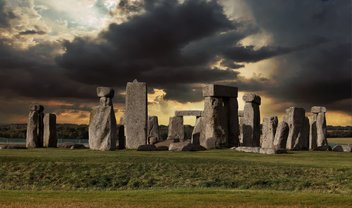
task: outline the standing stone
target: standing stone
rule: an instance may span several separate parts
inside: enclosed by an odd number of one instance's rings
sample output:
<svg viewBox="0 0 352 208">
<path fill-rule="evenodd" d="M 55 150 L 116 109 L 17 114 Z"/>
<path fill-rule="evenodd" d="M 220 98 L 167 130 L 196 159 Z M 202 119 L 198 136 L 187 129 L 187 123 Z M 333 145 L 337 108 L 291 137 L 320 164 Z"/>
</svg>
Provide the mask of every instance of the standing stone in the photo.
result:
<svg viewBox="0 0 352 208">
<path fill-rule="evenodd" d="M 55 114 L 47 113 L 44 116 L 44 139 L 43 137 L 44 143 L 44 147 L 57 147 L 57 143 L 56 124 L 56 116 Z"/>
<path fill-rule="evenodd" d="M 180 141 L 184 141 L 184 130 L 183 117 L 179 116 L 174 116 L 176 117 L 170 117 L 169 122 L 168 131 L 168 135 L 167 139 L 169 140 L 173 140 L 177 139 Z"/>
<path fill-rule="evenodd" d="M 327 138 L 326 121 L 326 117 L 325 115 L 326 111 L 326 107 L 315 106 L 311 108 L 312 115 L 311 118 L 310 126 L 309 143 L 309 149 L 313 150 L 319 148 L 326 146 L 328 146 Z"/>
<path fill-rule="evenodd" d="M 276 131 L 278 123 L 278 119 L 275 115 L 274 117 L 265 117 L 263 122 L 262 133 L 262 140 L 261 147 L 264 148 L 274 148 L 274 143 Z"/>
<path fill-rule="evenodd" d="M 242 129 L 243 127 L 243 145 L 245 146 L 258 147 L 260 146 L 260 111 L 259 107 L 261 103 L 261 97 L 252 93 L 251 93 L 243 95 L 243 99 L 245 102 L 244 111 L 243 124 Z"/>
<path fill-rule="evenodd" d="M 244 115 L 243 111 L 238 111 L 239 128 L 240 133 L 239 136 L 239 146 L 244 146 L 243 141 L 243 127 Z"/>
<path fill-rule="evenodd" d="M 289 150 L 304 150 L 308 139 L 308 134 L 309 134 L 306 129 L 307 122 L 306 119 L 305 114 L 305 110 L 302 108 L 291 107 L 287 109 L 286 110 L 286 114 L 284 118 L 284 121 L 288 124 L 289 128 L 289 132 L 287 140 L 286 147 Z"/>
<path fill-rule="evenodd" d="M 30 108 L 30 113 L 29 111 L 28 119 L 26 137 L 26 147 L 29 148 L 33 148 L 42 147 L 43 145 L 43 119 L 43 115 L 44 107 L 40 105 L 32 105 Z"/>
<path fill-rule="evenodd" d="M 210 149 L 224 147 L 238 146 L 239 142 L 238 106 L 237 97 L 238 89 L 234 87 L 218 85 L 207 85 L 203 88 L 204 106 L 203 116 L 204 118 L 204 137 L 200 139 L 200 144 L 207 149 Z"/>
<path fill-rule="evenodd" d="M 95 150 L 99 150 L 103 151 L 112 150 L 116 149 L 117 131 L 116 120 L 113 106 L 112 99 L 114 95 L 114 91 L 112 88 L 104 87 L 97 87 L 97 94 L 100 99 L 100 105 L 93 107 L 90 115 L 89 132 L 89 145 L 90 149 Z"/>
<path fill-rule="evenodd" d="M 147 144 L 147 84 L 144 82 L 138 82 L 136 79 L 132 82 L 128 82 L 126 89 L 126 108 L 124 120 L 126 141 L 126 148 L 131 149 L 137 149 L 141 145 Z"/>
<path fill-rule="evenodd" d="M 204 140 L 204 118 L 202 117 L 200 117 L 196 119 L 196 121 L 195 126 L 192 133 L 191 143 L 195 145 L 200 145 L 200 141 Z"/>
<path fill-rule="evenodd" d="M 275 135 L 274 144 L 274 148 L 277 149 L 286 149 L 287 139 L 289 132 L 289 128 L 288 124 L 284 121 L 281 121 L 278 126 Z"/>
<path fill-rule="evenodd" d="M 160 141 L 159 130 L 158 117 L 156 116 L 149 116 L 148 119 L 148 144 L 154 144 Z"/>
</svg>

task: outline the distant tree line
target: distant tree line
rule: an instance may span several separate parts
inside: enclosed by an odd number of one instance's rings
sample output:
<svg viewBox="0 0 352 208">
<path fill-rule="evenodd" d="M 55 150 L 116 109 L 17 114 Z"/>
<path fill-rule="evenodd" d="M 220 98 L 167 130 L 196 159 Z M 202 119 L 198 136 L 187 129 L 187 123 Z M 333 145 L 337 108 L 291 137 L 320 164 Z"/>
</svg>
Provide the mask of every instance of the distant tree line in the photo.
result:
<svg viewBox="0 0 352 208">
<path fill-rule="evenodd" d="M 64 124 L 57 124 L 57 133 L 58 139 L 88 139 L 88 125 Z M 9 138 L 26 138 L 26 124 L 9 124 L 7 125 L 0 125 L 0 137 Z M 328 133 L 328 137 L 352 137 L 352 126 L 327 126 Z M 164 125 L 159 125 L 159 134 L 162 139 L 166 139 L 168 134 L 168 126 Z M 185 125 L 185 138 L 190 140 L 193 130 L 193 126 L 189 125 Z"/>
</svg>

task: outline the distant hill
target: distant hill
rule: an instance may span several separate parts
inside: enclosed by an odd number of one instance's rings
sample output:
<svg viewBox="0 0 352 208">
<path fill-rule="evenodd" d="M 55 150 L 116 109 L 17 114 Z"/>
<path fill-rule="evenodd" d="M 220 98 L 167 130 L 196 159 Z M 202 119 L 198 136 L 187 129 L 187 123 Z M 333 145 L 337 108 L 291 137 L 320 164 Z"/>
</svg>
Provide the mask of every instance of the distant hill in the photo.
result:
<svg viewBox="0 0 352 208">
<path fill-rule="evenodd" d="M 88 139 L 88 125 L 66 124 L 58 124 L 57 129 L 58 139 Z M 0 125 L 0 137 L 9 138 L 26 138 L 26 124 L 8 124 L 6 125 Z M 328 133 L 328 137 L 332 138 L 335 137 L 352 137 L 352 126 L 327 126 Z M 159 132 L 162 139 L 166 139 L 168 131 L 168 126 L 164 125 L 159 125 Z M 193 126 L 189 125 L 185 125 L 185 138 L 190 140 L 193 129 Z"/>
</svg>

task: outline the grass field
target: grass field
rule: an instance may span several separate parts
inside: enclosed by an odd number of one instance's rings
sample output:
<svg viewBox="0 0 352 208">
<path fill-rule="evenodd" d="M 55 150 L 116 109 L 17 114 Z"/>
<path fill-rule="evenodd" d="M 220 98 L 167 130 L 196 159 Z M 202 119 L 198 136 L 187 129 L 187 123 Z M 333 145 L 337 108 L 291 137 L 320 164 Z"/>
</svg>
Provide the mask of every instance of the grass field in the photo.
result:
<svg viewBox="0 0 352 208">
<path fill-rule="evenodd" d="M 246 207 L 250 206 L 265 207 L 273 206 L 284 207 L 305 207 L 309 206 L 322 207 L 352 207 L 352 153 L 322 152 L 293 152 L 281 155 L 263 155 L 237 152 L 230 150 L 218 150 L 199 152 L 146 152 L 128 151 L 98 152 L 87 150 L 46 149 L 34 149 L 32 150 L 0 150 L 0 207 L 93 207 L 191 207 Z"/>
</svg>

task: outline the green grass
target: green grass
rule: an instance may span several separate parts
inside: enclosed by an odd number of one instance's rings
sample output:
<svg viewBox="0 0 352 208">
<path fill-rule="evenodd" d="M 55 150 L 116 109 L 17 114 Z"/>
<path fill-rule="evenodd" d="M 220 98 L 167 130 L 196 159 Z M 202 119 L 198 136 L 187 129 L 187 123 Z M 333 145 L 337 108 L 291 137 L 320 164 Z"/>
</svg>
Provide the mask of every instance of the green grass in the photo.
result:
<svg viewBox="0 0 352 208">
<path fill-rule="evenodd" d="M 193 204 L 202 208 L 205 202 L 210 207 L 239 207 L 253 206 L 257 203 L 267 205 L 295 207 L 317 205 L 317 207 L 325 204 L 338 207 L 351 205 L 352 197 L 352 154 L 336 152 L 292 152 L 280 155 L 266 155 L 238 152 L 231 150 L 217 150 L 198 152 L 139 152 L 130 150 L 107 152 L 84 150 L 50 149 L 34 149 L 30 150 L 0 150 L 0 207 L 47 207 L 56 203 L 67 203 L 72 207 L 96 207 L 100 204 L 104 207 L 116 206 L 121 207 L 155 207 L 159 202 L 163 203 L 158 207 L 188 207 Z"/>
<path fill-rule="evenodd" d="M 0 207 L 58 207 L 97 207 L 101 208 L 106 207 L 160 207 L 171 208 L 175 207 L 179 208 L 198 207 L 352 207 L 352 201 L 350 195 L 340 194 L 321 194 L 309 192 L 258 191 L 254 190 L 208 189 L 179 189 L 167 190 L 158 189 L 154 190 L 135 190 L 113 191 L 71 191 L 67 192 L 49 191 L 32 192 L 26 191 L 0 191 Z"/>
<path fill-rule="evenodd" d="M 328 141 L 329 143 L 338 144 L 352 144 L 352 138 L 329 138 Z"/>
</svg>

